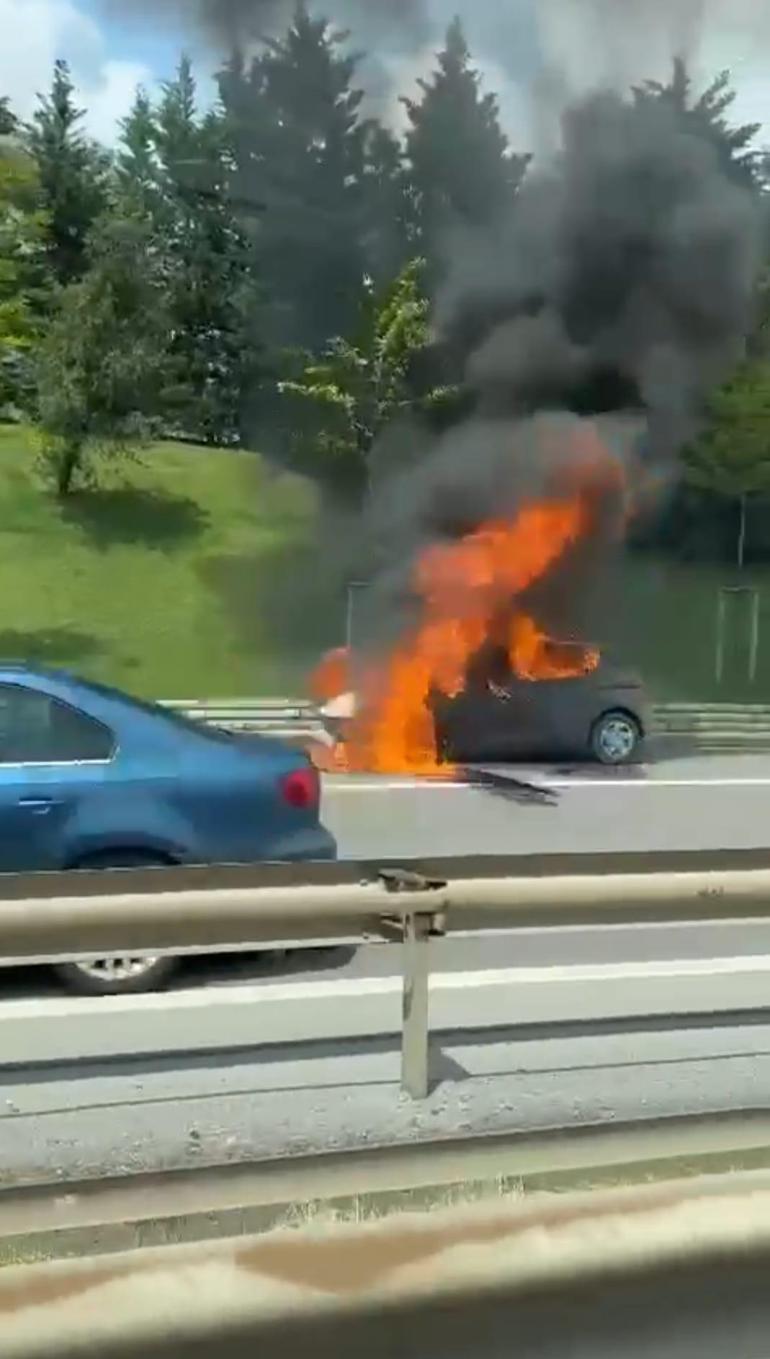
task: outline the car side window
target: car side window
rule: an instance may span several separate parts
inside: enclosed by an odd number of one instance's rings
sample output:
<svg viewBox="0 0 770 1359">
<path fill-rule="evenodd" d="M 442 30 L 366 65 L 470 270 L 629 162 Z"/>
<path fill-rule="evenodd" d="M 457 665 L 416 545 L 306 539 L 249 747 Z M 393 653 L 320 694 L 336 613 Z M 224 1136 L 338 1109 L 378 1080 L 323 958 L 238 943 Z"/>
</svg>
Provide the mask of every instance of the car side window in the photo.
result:
<svg viewBox="0 0 770 1359">
<path fill-rule="evenodd" d="M 16 685 L 0 685 L 0 764 L 49 763 L 75 763 L 110 760 L 115 744 L 114 736 L 105 726 L 72 707 L 44 693 Z"/>
</svg>

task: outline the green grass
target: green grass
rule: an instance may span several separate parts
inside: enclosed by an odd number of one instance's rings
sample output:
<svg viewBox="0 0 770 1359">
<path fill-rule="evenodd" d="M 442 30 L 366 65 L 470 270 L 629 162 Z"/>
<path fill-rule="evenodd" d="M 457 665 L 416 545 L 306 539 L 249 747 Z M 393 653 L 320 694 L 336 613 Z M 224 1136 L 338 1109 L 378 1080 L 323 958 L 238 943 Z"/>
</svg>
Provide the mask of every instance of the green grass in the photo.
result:
<svg viewBox="0 0 770 1359">
<path fill-rule="evenodd" d="M 59 502 L 40 473 L 33 436 L 23 428 L 2 426 L 0 430 L 0 656 L 62 665 L 149 696 L 190 698 L 277 693 L 296 690 L 319 647 L 339 637 L 330 586 L 319 584 L 313 533 L 315 500 L 309 484 L 288 475 L 277 475 L 256 455 L 162 443 L 143 451 L 139 459 L 100 465 L 98 484 Z"/>
<path fill-rule="evenodd" d="M 192 698 L 301 693 L 307 671 L 324 647 L 337 644 L 345 634 L 342 552 L 331 534 L 323 545 L 318 534 L 315 493 L 303 479 L 275 473 L 258 455 L 163 443 L 143 451 L 138 461 L 101 462 L 97 484 L 60 502 L 44 482 L 30 431 L 0 425 L 0 656 L 59 664 L 148 696 Z M 680 565 L 632 555 L 611 574 L 609 595 L 592 636 L 608 642 L 619 658 L 641 667 L 653 695 L 660 699 L 766 701 L 770 695 L 770 568 L 753 568 L 740 575 L 740 583 L 757 586 L 760 596 L 760 640 L 756 681 L 749 684 L 747 600 L 733 596 L 727 621 L 724 683 L 715 683 L 716 608 L 719 586 L 737 582 L 733 567 Z"/>
<path fill-rule="evenodd" d="M 652 693 L 659 699 L 695 702 L 767 702 L 770 697 L 770 568 L 766 565 L 751 566 L 740 572 L 730 565 L 680 563 L 632 555 L 619 569 L 614 584 L 611 629 L 622 657 L 640 668 Z M 751 598 L 746 594 L 728 594 L 723 627 L 724 660 L 721 682 L 716 679 L 717 616 L 720 591 L 725 588 L 756 589 L 759 603 L 759 641 L 755 678 L 750 680 Z"/>
</svg>

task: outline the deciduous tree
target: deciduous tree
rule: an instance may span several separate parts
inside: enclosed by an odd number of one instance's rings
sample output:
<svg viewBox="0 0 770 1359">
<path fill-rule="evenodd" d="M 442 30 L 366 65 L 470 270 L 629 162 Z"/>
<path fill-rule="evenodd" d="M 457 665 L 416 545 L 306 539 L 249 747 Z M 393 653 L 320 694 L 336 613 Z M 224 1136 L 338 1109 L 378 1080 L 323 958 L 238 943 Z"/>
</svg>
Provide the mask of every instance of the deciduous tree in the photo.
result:
<svg viewBox="0 0 770 1359">
<path fill-rule="evenodd" d="M 713 395 L 708 412 L 709 424 L 706 430 L 685 453 L 686 478 L 689 484 L 735 506 L 737 523 L 736 538 L 736 562 L 743 568 L 746 551 L 747 511 L 752 498 L 770 495 L 770 363 L 765 359 L 744 363 L 728 382 Z"/>
<path fill-rule="evenodd" d="M 47 454 L 59 495 L 67 496 L 93 453 L 113 455 L 131 452 L 159 427 L 169 336 L 166 300 L 156 273 L 152 224 L 146 216 L 128 210 L 105 219 L 95 232 L 89 251 L 90 266 L 83 279 L 63 290 L 59 312 L 51 324 L 40 351 L 38 370 L 39 417 Z"/>
<path fill-rule="evenodd" d="M 425 263 L 418 260 L 411 262 L 382 294 L 367 289 L 360 329 L 356 343 L 339 338 L 327 345 L 319 357 L 308 362 L 300 376 L 280 383 L 280 390 L 287 403 L 285 421 L 290 459 L 294 466 L 317 480 L 334 495 L 352 504 L 363 502 L 371 481 L 373 454 L 380 436 L 397 421 L 427 412 L 452 397 L 450 389 L 418 386 L 413 381 L 415 358 L 430 345 L 429 305 L 420 285 Z"/>
<path fill-rule="evenodd" d="M 18 135 L 15 122 L 4 99 L 0 104 L 0 126 L 7 130 L 0 133 L 0 410 L 19 409 L 27 404 L 33 388 L 31 355 L 40 332 L 44 309 L 50 292 L 45 264 L 45 217 L 40 207 L 39 183 L 35 165 Z"/>
</svg>

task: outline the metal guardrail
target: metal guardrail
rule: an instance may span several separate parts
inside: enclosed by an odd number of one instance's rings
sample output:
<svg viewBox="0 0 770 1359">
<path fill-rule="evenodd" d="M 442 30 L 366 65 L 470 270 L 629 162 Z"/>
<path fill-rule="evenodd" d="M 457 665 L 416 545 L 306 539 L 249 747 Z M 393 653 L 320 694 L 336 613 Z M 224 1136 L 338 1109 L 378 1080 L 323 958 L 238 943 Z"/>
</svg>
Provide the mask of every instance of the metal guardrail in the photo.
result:
<svg viewBox="0 0 770 1359">
<path fill-rule="evenodd" d="M 587 856 L 605 871 L 591 872 L 573 855 L 554 860 L 496 861 L 473 877 L 473 865 L 457 860 L 425 866 L 269 865 L 263 868 L 116 870 L 104 873 L 36 875 L 0 881 L 0 957 L 4 966 L 32 961 L 68 961 L 109 954 L 159 955 L 290 940 L 377 938 L 403 946 L 402 1088 L 417 1100 L 426 1097 L 429 1087 L 429 997 L 430 941 L 451 931 L 594 924 L 743 919 L 770 915 L 770 854 L 650 856 L 646 869 L 640 856 Z"/>
<path fill-rule="evenodd" d="M 296 735 L 300 736 L 321 733 L 323 728 L 317 705 L 310 701 L 281 698 L 275 699 L 248 699 L 162 700 L 162 705 L 181 712 L 194 719 L 233 731 L 253 731 L 267 734 Z"/>
<path fill-rule="evenodd" d="M 654 710 L 657 731 L 665 736 L 685 738 L 704 752 L 753 750 L 757 751 L 770 749 L 770 705 L 756 704 L 700 704 L 671 703 L 657 706 Z"/>
<path fill-rule="evenodd" d="M 653 706 L 654 734 L 687 739 L 703 751 L 770 749 L 770 704 L 712 704 L 666 703 Z M 300 738 L 323 734 L 323 725 L 316 705 L 309 701 L 286 699 L 252 699 L 225 700 L 166 700 L 165 705 L 183 712 L 193 718 L 231 730 L 251 731 Z"/>
</svg>

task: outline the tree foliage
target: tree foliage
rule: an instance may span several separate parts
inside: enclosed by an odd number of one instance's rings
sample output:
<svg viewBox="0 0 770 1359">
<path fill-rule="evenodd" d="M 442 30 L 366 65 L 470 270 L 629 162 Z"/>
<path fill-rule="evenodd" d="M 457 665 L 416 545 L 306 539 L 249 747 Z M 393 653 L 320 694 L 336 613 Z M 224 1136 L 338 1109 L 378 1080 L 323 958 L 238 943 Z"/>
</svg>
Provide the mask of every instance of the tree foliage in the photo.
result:
<svg viewBox="0 0 770 1359">
<path fill-rule="evenodd" d="M 314 19 L 300 2 L 285 36 L 267 41 L 263 49 L 249 64 L 237 53 L 220 75 L 221 100 L 229 126 L 234 159 L 233 185 L 238 199 L 260 207 L 252 223 L 257 266 L 265 287 L 268 305 L 264 320 L 274 345 L 316 348 L 330 335 L 348 333 L 354 323 L 366 263 L 362 238 L 364 230 L 364 147 L 366 127 L 359 113 L 363 94 L 354 85 L 357 58 L 343 50 L 345 36 L 334 32 L 324 18 Z"/>
<path fill-rule="evenodd" d="M 752 146 L 761 124 L 732 125 L 728 116 L 736 99 L 729 70 L 722 71 L 700 95 L 695 94 L 686 64 L 680 57 L 673 62 L 672 76 L 668 82 L 648 81 L 635 88 L 634 93 L 637 102 L 660 101 L 673 108 L 681 121 L 683 129 L 707 141 L 714 148 L 725 175 L 739 183 L 751 186 L 755 184 L 758 167 L 758 156 Z"/>
<path fill-rule="evenodd" d="M 373 450 L 384 431 L 403 418 L 426 413 L 452 395 L 446 388 L 418 389 L 413 380 L 415 359 L 430 343 L 429 304 L 420 288 L 423 260 L 412 261 L 383 293 L 368 292 L 358 339 L 353 343 L 339 337 L 328 344 L 318 358 L 309 360 L 300 377 L 280 382 L 281 393 L 289 402 L 287 424 L 291 431 L 290 453 L 294 466 L 318 477 L 329 489 L 354 502 L 362 501 L 371 482 Z"/>
<path fill-rule="evenodd" d="M 4 125 L 10 130 L 0 136 L 0 409 L 5 410 L 22 407 L 29 401 L 32 389 L 31 356 L 40 334 L 43 308 L 48 295 L 45 261 L 45 237 L 46 219 L 40 207 L 39 184 L 34 163 L 16 134 L 10 115 Z M 0 107 L 0 114 L 9 112 Z"/>
<path fill-rule="evenodd" d="M 209 443 L 229 444 L 238 438 L 240 393 L 256 366 L 256 351 L 248 330 L 257 295 L 246 237 L 228 200 L 228 150 L 225 121 L 214 111 L 198 116 L 196 85 L 189 59 L 183 57 L 175 79 L 166 84 L 156 109 L 141 95 L 125 127 L 119 171 L 154 224 L 158 262 L 171 329 L 167 393 L 169 419 L 174 432 Z"/>
<path fill-rule="evenodd" d="M 403 99 L 408 119 L 405 147 L 413 193 L 418 248 L 433 262 L 440 259 L 445 234 L 458 225 L 477 226 L 488 224 L 510 207 L 527 167 L 529 157 L 514 154 L 500 125 L 497 96 L 481 91 L 480 75 L 473 67 L 461 23 L 457 18 L 448 29 L 445 46 L 438 56 L 438 67 L 429 80 L 420 80 L 421 100 Z"/>
<path fill-rule="evenodd" d="M 219 102 L 204 109 L 188 59 L 156 96 L 140 90 L 109 156 L 88 137 L 67 65 L 60 61 L 28 127 L 19 127 L 8 101 L 0 97 L 0 405 L 26 401 L 36 355 L 41 419 L 62 494 L 68 491 L 96 448 L 130 448 L 158 424 L 166 434 L 225 445 L 239 441 L 283 456 L 331 493 L 358 504 L 394 451 L 383 435 L 389 427 L 454 421 L 461 406 L 458 391 L 439 386 L 441 355 L 431 343 L 429 298 L 440 284 L 449 242 L 512 213 L 529 158 L 511 148 L 494 95 L 483 88 L 459 20 L 452 22 L 432 73 L 406 99 L 403 135 L 369 115 L 350 38 L 299 1 L 284 32 L 232 54 L 219 75 Z M 756 327 L 747 340 L 746 361 L 710 404 L 705 432 L 686 453 L 687 483 L 730 505 L 770 493 L 766 455 L 770 264 L 759 283 Z M 712 145 L 726 174 L 753 192 L 766 191 L 767 160 L 754 152 L 756 127 L 732 125 L 734 93 L 725 72 L 698 93 L 683 62 L 676 61 L 667 81 L 647 81 L 632 92 L 636 102 L 667 101 L 685 128 Z"/>
<path fill-rule="evenodd" d="M 753 497 L 770 497 L 770 363 L 765 359 L 745 362 L 726 383 L 713 394 L 708 409 L 708 424 L 704 432 L 684 453 L 686 482 L 722 501 L 732 502 L 740 509 L 737 560 L 743 565 L 746 505 Z"/>
<path fill-rule="evenodd" d="M 367 273 L 379 287 L 384 287 L 397 276 L 415 253 L 416 237 L 414 214 L 414 193 L 400 144 L 394 135 L 379 123 L 371 122 L 367 127 L 364 146 L 363 217 L 363 249 Z"/>
<path fill-rule="evenodd" d="M 89 253 L 90 267 L 82 280 L 64 289 L 59 312 L 52 322 L 40 350 L 38 380 L 39 415 L 48 458 L 60 496 L 68 495 L 92 453 L 128 453 L 155 431 L 162 404 L 168 341 L 168 323 L 164 294 L 155 270 L 153 226 L 145 216 L 128 212 L 105 220 L 95 233 Z"/>
<path fill-rule="evenodd" d="M 82 129 L 83 111 L 75 102 L 73 85 L 67 63 L 60 60 L 55 63 L 52 86 L 48 95 L 41 97 L 28 132 L 28 144 L 38 170 L 43 206 L 46 216 L 46 244 L 51 267 L 58 282 L 65 285 L 81 277 L 87 265 L 87 244 L 93 225 L 106 206 L 108 158 L 102 150 L 86 137 Z"/>
</svg>

